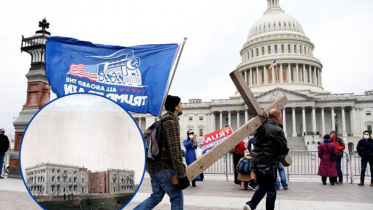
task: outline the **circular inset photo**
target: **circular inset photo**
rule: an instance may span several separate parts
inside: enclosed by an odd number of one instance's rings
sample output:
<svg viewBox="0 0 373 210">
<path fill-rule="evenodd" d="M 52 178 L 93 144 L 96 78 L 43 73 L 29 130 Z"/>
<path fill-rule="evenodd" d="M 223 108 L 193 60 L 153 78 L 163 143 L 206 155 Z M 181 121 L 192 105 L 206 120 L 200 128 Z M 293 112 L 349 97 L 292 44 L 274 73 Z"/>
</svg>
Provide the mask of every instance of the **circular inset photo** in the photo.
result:
<svg viewBox="0 0 373 210">
<path fill-rule="evenodd" d="M 132 198 L 141 184 L 145 168 L 145 147 L 141 132 L 131 115 L 111 100 L 100 96 L 88 94 L 74 94 L 54 100 L 41 109 L 30 122 L 24 134 L 20 151 L 20 164 L 23 180 L 30 194 L 41 207 L 48 210 L 58 210 L 79 209 L 83 210 L 98 209 L 111 209 L 115 210 L 123 208 Z"/>
</svg>

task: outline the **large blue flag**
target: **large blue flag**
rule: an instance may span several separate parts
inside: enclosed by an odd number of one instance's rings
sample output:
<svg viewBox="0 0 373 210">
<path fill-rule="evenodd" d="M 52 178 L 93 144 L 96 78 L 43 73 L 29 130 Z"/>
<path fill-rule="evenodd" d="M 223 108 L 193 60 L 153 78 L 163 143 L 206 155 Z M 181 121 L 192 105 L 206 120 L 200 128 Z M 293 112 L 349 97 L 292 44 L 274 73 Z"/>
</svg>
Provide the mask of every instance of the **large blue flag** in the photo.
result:
<svg viewBox="0 0 373 210">
<path fill-rule="evenodd" d="M 128 47 L 101 45 L 69 38 L 61 37 L 49 37 L 46 46 L 46 75 L 54 93 L 59 97 L 69 94 L 76 93 L 92 93 L 105 96 L 115 101 L 126 110 L 141 113 L 149 113 L 155 116 L 159 115 L 161 111 L 165 94 L 167 94 L 171 69 L 175 60 L 179 48 L 179 44 L 147 45 Z"/>
</svg>

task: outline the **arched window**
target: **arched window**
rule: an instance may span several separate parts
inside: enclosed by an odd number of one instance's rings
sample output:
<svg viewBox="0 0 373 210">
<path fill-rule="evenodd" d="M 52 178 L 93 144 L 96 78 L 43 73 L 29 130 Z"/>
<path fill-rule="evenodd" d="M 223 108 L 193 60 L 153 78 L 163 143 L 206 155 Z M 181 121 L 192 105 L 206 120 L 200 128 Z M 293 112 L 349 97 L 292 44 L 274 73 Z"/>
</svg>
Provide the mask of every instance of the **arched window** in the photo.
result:
<svg viewBox="0 0 373 210">
<path fill-rule="evenodd" d="M 265 51 L 263 46 L 262 49 L 262 55 L 265 55 Z"/>
<path fill-rule="evenodd" d="M 273 46 L 275 47 L 275 53 L 278 53 L 278 49 L 277 45 Z"/>
<path fill-rule="evenodd" d="M 268 54 L 271 54 L 271 46 L 268 46 Z"/>
<path fill-rule="evenodd" d="M 302 54 L 302 46 L 298 46 L 300 47 L 300 54 Z"/>
<path fill-rule="evenodd" d="M 286 27 L 286 22 L 284 22 L 284 26 Z"/>
<path fill-rule="evenodd" d="M 276 28 L 276 23 L 274 22 L 273 26 L 274 24 L 274 28 Z"/>
<path fill-rule="evenodd" d="M 294 47 L 294 53 L 297 53 L 297 49 L 295 44 Z"/>
<path fill-rule="evenodd" d="M 264 27 L 263 29 L 265 30 L 266 29 L 266 25 L 264 24 L 263 28 Z"/>
<path fill-rule="evenodd" d="M 256 55 L 258 58 L 259 54 L 259 50 L 260 49 L 256 48 Z"/>
<path fill-rule="evenodd" d="M 253 59 L 254 55 L 253 50 L 251 50 L 251 56 Z"/>
<path fill-rule="evenodd" d="M 288 45 L 288 53 L 292 52 L 291 51 L 291 47 L 289 43 Z"/>
<path fill-rule="evenodd" d="M 248 50 L 247 55 L 248 60 L 250 58 L 250 54 Z"/>
<path fill-rule="evenodd" d="M 268 27 L 270 30 L 270 23 L 268 23 Z"/>
<path fill-rule="evenodd" d="M 282 43 L 281 48 L 281 53 L 284 53 L 284 45 Z"/>
<path fill-rule="evenodd" d="M 281 27 L 281 22 L 279 22 L 279 27 Z"/>
<path fill-rule="evenodd" d="M 306 55 L 307 54 L 306 47 L 304 47 L 304 54 Z"/>
</svg>

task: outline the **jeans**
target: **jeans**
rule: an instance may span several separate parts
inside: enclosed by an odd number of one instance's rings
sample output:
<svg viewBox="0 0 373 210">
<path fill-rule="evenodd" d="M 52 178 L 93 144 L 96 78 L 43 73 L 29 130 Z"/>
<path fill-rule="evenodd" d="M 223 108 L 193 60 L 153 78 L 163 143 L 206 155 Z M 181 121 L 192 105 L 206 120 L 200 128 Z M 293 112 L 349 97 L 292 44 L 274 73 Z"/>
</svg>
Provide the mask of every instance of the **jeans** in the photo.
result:
<svg viewBox="0 0 373 210">
<path fill-rule="evenodd" d="M 171 183 L 172 177 L 176 175 L 176 172 L 172 169 L 165 169 L 154 173 L 149 173 L 151 179 L 152 191 L 153 191 L 149 198 L 148 198 L 133 209 L 136 210 L 146 210 L 153 209 L 157 204 L 161 202 L 166 192 L 170 198 L 171 206 L 171 210 L 183 210 L 183 195 L 182 191 L 178 189 Z"/>
<path fill-rule="evenodd" d="M 364 182 L 365 175 L 367 164 L 368 162 L 370 166 L 371 178 L 371 183 L 373 183 L 373 158 L 363 158 L 362 156 L 361 161 L 361 172 L 360 181 L 363 182 Z"/>
<path fill-rule="evenodd" d="M 287 189 L 288 187 L 286 176 L 284 169 L 284 167 L 280 161 L 277 164 L 278 171 L 280 176 L 280 178 L 278 177 L 277 176 L 276 183 L 276 189 L 279 189 L 280 187 L 280 179 L 281 179 L 281 183 L 284 189 Z"/>
<path fill-rule="evenodd" d="M 275 166 L 269 166 L 263 167 L 259 165 L 253 165 L 253 170 L 256 176 L 257 182 L 259 186 L 257 188 L 252 198 L 249 202 L 245 203 L 253 210 L 256 209 L 257 206 L 266 194 L 267 194 L 266 203 L 266 210 L 274 210 L 275 206 L 276 194 L 275 183 L 277 176 L 277 167 Z"/>
<path fill-rule="evenodd" d="M 336 160 L 336 164 L 338 165 L 336 165 L 338 176 L 338 182 L 342 183 L 343 181 L 343 176 L 341 168 L 341 158 L 337 158 Z"/>
<path fill-rule="evenodd" d="M 0 176 L 1 176 L 3 168 L 4 159 L 5 155 L 0 155 Z"/>
</svg>

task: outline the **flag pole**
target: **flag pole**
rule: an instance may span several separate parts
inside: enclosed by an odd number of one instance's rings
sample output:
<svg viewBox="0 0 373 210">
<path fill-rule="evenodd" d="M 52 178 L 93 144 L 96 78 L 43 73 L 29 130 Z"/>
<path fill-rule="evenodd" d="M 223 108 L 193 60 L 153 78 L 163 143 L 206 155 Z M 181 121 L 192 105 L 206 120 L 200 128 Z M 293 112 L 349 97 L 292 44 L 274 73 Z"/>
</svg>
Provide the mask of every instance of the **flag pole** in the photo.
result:
<svg viewBox="0 0 373 210">
<path fill-rule="evenodd" d="M 162 103 L 161 109 L 158 115 L 158 118 L 160 118 L 162 111 L 162 107 L 164 106 L 165 100 L 169 92 L 174 76 L 176 72 L 179 61 L 185 44 L 187 39 L 187 37 L 184 37 L 184 40 L 181 47 L 180 51 L 178 53 L 174 67 L 172 73 L 171 79 L 169 84 L 167 88 L 167 90 Z"/>
</svg>

